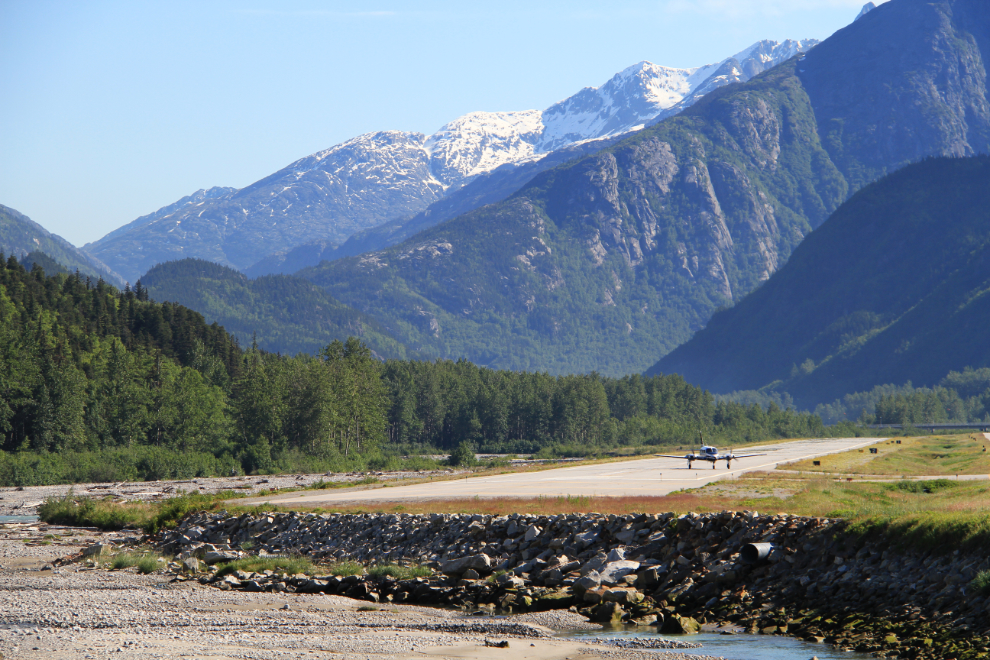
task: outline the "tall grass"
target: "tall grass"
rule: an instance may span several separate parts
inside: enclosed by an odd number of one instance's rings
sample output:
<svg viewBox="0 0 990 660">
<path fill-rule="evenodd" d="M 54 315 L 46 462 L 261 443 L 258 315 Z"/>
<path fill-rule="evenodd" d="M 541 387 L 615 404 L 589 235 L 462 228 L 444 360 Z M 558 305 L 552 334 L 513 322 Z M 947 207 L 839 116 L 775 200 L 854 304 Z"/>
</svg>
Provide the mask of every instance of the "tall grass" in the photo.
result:
<svg viewBox="0 0 990 660">
<path fill-rule="evenodd" d="M 121 553 L 113 557 L 109 564 L 112 570 L 119 570 L 133 567 L 137 567 L 139 573 L 144 574 L 149 574 L 158 569 L 160 565 L 159 556 L 152 553 Z"/>
<path fill-rule="evenodd" d="M 71 490 L 65 496 L 49 498 L 38 509 L 39 518 L 45 523 L 85 527 L 94 527 L 105 530 L 142 529 L 149 533 L 155 533 L 165 528 L 174 526 L 188 514 L 199 511 L 216 510 L 223 506 L 226 500 L 245 496 L 230 490 L 214 494 L 186 493 L 158 502 L 117 502 L 110 498 L 97 498 L 75 497 Z"/>
<path fill-rule="evenodd" d="M 368 577 L 379 578 L 387 576 L 400 580 L 407 580 L 422 577 L 427 577 L 433 574 L 429 568 L 422 566 L 402 566 L 395 564 L 388 564 L 374 566 L 367 570 Z"/>
<path fill-rule="evenodd" d="M 274 573 L 295 574 L 305 574 L 312 575 L 315 570 L 314 564 L 306 558 L 295 556 L 281 556 L 277 557 L 247 557 L 218 565 L 217 577 L 221 577 L 240 571 L 258 573 L 268 570 Z"/>
</svg>

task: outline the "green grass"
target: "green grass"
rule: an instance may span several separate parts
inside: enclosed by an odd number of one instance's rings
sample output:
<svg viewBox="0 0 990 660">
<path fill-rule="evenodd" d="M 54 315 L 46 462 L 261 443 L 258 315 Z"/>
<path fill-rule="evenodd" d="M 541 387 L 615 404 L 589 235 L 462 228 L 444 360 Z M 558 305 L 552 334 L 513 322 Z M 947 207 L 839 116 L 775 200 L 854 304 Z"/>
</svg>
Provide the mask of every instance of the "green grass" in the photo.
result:
<svg viewBox="0 0 990 660">
<path fill-rule="evenodd" d="M 849 474 L 933 476 L 952 475 L 990 474 L 990 452 L 984 449 L 990 444 L 983 435 L 970 433 L 934 436 L 902 438 L 881 443 L 874 445 L 878 453 L 872 454 L 866 449 L 859 449 L 783 465 L 779 469 L 818 472 Z M 820 462 L 819 466 L 814 466 L 813 461 Z"/>
<path fill-rule="evenodd" d="M 374 477 L 368 477 L 355 481 L 331 481 L 319 480 L 303 488 L 303 490 L 319 490 L 345 488 L 355 486 L 370 485 L 377 484 L 380 480 Z"/>
<path fill-rule="evenodd" d="M 299 574 L 312 575 L 316 570 L 314 564 L 306 558 L 298 557 L 282 556 L 278 557 L 247 557 L 218 565 L 217 577 L 222 577 L 240 570 L 249 573 L 261 573 L 267 570 L 277 573 L 282 573 L 290 575 Z"/>
<path fill-rule="evenodd" d="M 133 567 L 137 567 L 139 573 L 144 574 L 150 574 L 159 568 L 160 564 L 158 555 L 151 553 L 141 553 L 125 552 L 114 556 L 109 563 L 110 570 L 120 570 Z"/>
<path fill-rule="evenodd" d="M 342 561 L 330 565 L 326 570 L 326 574 L 344 577 L 351 575 L 362 575 L 364 572 L 364 566 L 356 562 L 350 561 Z"/>
<path fill-rule="evenodd" d="M 400 580 L 407 580 L 422 577 L 427 577 L 433 574 L 429 568 L 422 566 L 402 566 L 395 564 L 387 564 L 374 566 L 368 569 L 368 576 L 374 578 L 381 578 L 387 576 Z"/>
<path fill-rule="evenodd" d="M 181 519 L 194 512 L 220 509 L 228 499 L 244 497 L 243 494 L 228 491 L 212 494 L 186 493 L 158 502 L 116 502 L 110 497 L 98 499 L 94 498 L 75 497 L 71 490 L 63 497 L 48 498 L 38 509 L 39 517 L 44 523 L 96 528 L 104 530 L 141 529 L 149 533 L 156 533 L 162 529 L 175 526 Z"/>
<path fill-rule="evenodd" d="M 504 570 L 497 570 L 491 575 L 487 578 L 487 582 L 493 583 L 501 576 L 508 572 Z"/>
<path fill-rule="evenodd" d="M 217 576 L 222 577 L 240 570 L 251 573 L 262 573 L 268 571 L 290 575 L 300 574 L 311 575 L 333 575 L 337 576 L 362 575 L 365 567 L 359 563 L 350 561 L 338 562 L 328 565 L 317 565 L 307 558 L 296 556 L 280 556 L 278 557 L 247 557 L 230 562 L 222 563 L 217 566 Z"/>
</svg>

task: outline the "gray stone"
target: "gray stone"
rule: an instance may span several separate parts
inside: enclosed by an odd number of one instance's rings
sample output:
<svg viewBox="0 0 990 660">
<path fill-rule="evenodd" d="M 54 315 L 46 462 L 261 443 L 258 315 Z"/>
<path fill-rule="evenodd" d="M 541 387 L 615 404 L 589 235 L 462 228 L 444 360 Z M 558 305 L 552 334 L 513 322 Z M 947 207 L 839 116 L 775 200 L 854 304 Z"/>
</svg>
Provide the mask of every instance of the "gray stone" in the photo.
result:
<svg viewBox="0 0 990 660">
<path fill-rule="evenodd" d="M 639 603 L 644 600 L 643 594 L 634 589 L 621 588 L 609 589 L 604 592 L 602 596 L 602 600 L 608 602 L 616 602 L 625 605 L 630 605 Z"/>
<path fill-rule="evenodd" d="M 180 564 L 183 571 L 193 573 L 200 571 L 200 560 L 195 557 L 188 557 L 180 561 Z"/>
<path fill-rule="evenodd" d="M 601 577 L 597 571 L 592 570 L 585 575 L 577 579 L 572 586 L 573 590 L 577 593 L 584 592 L 589 590 L 596 589 L 601 585 Z"/>
<path fill-rule="evenodd" d="M 233 561 L 239 558 L 240 554 L 233 552 L 213 551 L 209 551 L 203 554 L 202 558 L 205 563 L 209 565 L 220 563 Z"/>
<path fill-rule="evenodd" d="M 515 576 L 509 573 L 501 574 L 496 579 L 496 584 L 507 589 L 519 589 L 524 587 L 526 583 L 523 579 Z"/>
<path fill-rule="evenodd" d="M 625 547 L 618 547 L 611 550 L 608 554 L 606 558 L 607 563 L 622 561 L 626 560 Z"/>
<path fill-rule="evenodd" d="M 624 577 L 637 571 L 640 565 L 639 562 L 624 560 L 626 561 L 614 561 L 607 564 L 600 572 L 602 584 L 608 586 L 614 586 L 620 583 Z"/>
<path fill-rule="evenodd" d="M 101 555 L 105 551 L 107 551 L 112 547 L 107 544 L 97 543 L 86 547 L 82 552 L 82 557 L 92 557 Z"/>
<path fill-rule="evenodd" d="M 598 537 L 599 532 L 597 528 L 593 528 L 586 531 L 575 535 L 575 543 L 582 549 L 586 548 L 591 545 L 594 544 Z"/>
<path fill-rule="evenodd" d="M 460 575 L 471 568 L 481 574 L 486 574 L 491 572 L 491 558 L 483 552 L 475 555 L 450 560 L 443 562 L 440 568 L 441 572 L 447 575 Z"/>
<path fill-rule="evenodd" d="M 581 566 L 580 571 L 581 575 L 585 575 L 592 571 L 599 571 L 604 568 L 607 562 L 605 553 L 601 553 Z"/>
</svg>

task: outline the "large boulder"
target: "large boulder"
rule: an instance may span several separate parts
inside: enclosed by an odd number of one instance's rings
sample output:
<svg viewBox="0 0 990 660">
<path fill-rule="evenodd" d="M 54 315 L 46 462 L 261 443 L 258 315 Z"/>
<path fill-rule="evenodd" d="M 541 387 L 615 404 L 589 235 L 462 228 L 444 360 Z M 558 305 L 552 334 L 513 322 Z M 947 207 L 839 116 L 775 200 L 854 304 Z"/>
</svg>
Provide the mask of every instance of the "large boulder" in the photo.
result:
<svg viewBox="0 0 990 660">
<path fill-rule="evenodd" d="M 441 564 L 440 571 L 446 575 L 459 576 L 468 570 L 471 569 L 481 574 L 487 574 L 491 572 L 492 566 L 491 558 L 487 555 L 483 553 L 478 554 L 445 561 Z"/>
<path fill-rule="evenodd" d="M 601 584 L 601 578 L 598 572 L 594 570 L 592 570 L 585 575 L 577 579 L 572 586 L 572 589 L 577 593 L 581 593 L 598 588 Z"/>
<path fill-rule="evenodd" d="M 625 613 L 621 605 L 615 602 L 603 602 L 595 608 L 591 619 L 593 622 L 607 624 L 617 624 L 621 623 Z"/>
<path fill-rule="evenodd" d="M 607 589 L 602 595 L 602 600 L 606 602 L 616 602 L 623 605 L 631 605 L 639 603 L 644 600 L 643 594 L 634 589 L 626 588 Z"/>
<path fill-rule="evenodd" d="M 672 615 L 664 618 L 663 623 L 660 629 L 660 633 L 677 634 L 695 634 L 701 631 L 701 625 L 698 621 L 691 617 Z"/>
<path fill-rule="evenodd" d="M 626 575 L 632 574 L 639 570 L 640 565 L 639 562 L 626 560 L 608 562 L 599 572 L 601 579 L 601 584 L 608 586 L 614 586 L 620 583 Z"/>
<path fill-rule="evenodd" d="M 593 571 L 600 572 L 607 563 L 607 555 L 600 552 L 580 567 L 580 571 L 581 575 L 585 575 Z"/>
</svg>

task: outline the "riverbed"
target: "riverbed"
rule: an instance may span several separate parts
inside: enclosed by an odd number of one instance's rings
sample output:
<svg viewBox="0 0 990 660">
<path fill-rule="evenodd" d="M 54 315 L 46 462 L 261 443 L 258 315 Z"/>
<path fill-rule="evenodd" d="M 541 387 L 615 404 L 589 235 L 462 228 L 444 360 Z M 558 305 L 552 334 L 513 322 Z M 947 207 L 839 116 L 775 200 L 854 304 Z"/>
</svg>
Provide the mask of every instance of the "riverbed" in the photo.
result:
<svg viewBox="0 0 990 660">
<path fill-rule="evenodd" d="M 727 660 L 804 660 L 815 657 L 819 660 L 867 660 L 874 657 L 866 653 L 847 652 L 829 645 L 812 643 L 790 637 L 778 635 L 758 635 L 741 633 L 723 634 L 716 632 L 703 632 L 695 635 L 662 635 L 668 639 L 699 643 L 702 648 L 681 650 L 685 655 L 711 655 L 723 657 Z M 641 627 L 628 629 L 603 631 L 583 630 L 568 631 L 561 637 L 577 640 L 590 640 L 594 639 L 615 640 L 655 639 L 659 636 L 654 632 L 644 632 Z"/>
</svg>

